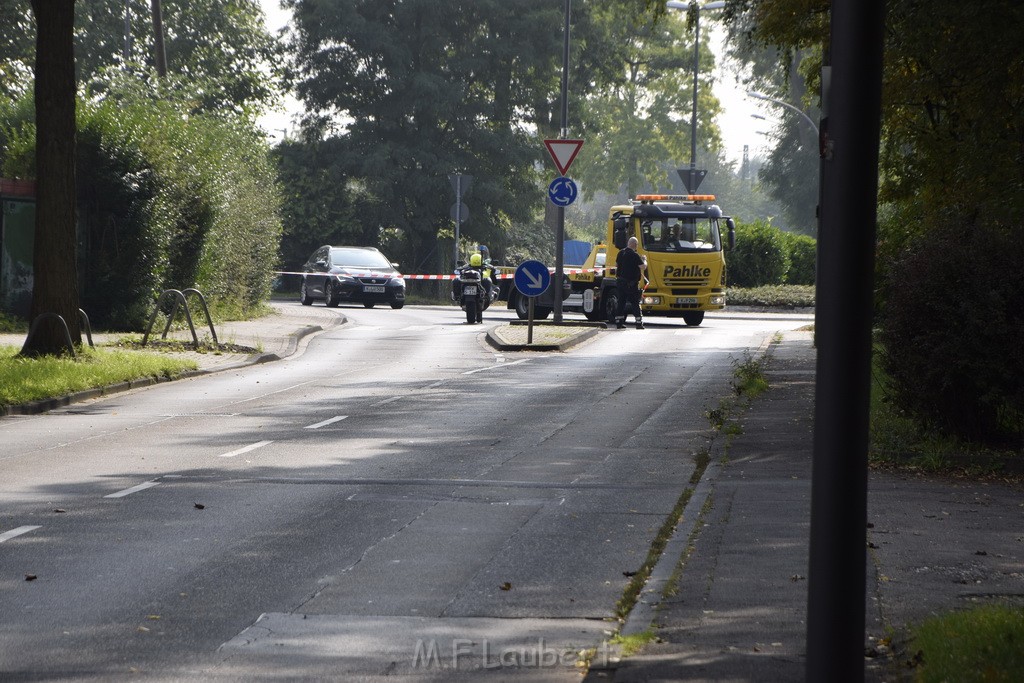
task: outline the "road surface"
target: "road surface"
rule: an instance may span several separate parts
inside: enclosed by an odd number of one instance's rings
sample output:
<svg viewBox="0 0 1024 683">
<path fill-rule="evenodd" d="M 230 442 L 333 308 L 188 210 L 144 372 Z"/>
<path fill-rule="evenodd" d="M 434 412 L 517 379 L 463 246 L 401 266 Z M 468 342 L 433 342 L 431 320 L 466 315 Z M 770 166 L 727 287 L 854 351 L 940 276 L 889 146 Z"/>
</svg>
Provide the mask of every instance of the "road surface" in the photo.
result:
<svg viewBox="0 0 1024 683">
<path fill-rule="evenodd" d="M 609 330 L 565 353 L 499 352 L 485 342 L 482 326 L 466 325 L 459 309 L 411 306 L 401 310 L 342 308 L 350 322 L 318 336 L 287 360 L 125 393 L 36 416 L 0 418 L 0 678 L 7 680 L 240 680 L 292 678 L 450 680 L 454 678 L 578 681 L 578 652 L 599 646 L 616 627 L 616 604 L 694 472 L 695 460 L 713 437 L 705 412 L 729 394 L 733 364 L 765 347 L 777 331 L 807 325 L 808 315 L 710 314 L 700 328 L 652 317 L 644 330 Z M 485 323 L 509 319 L 507 311 L 488 311 Z"/>
</svg>

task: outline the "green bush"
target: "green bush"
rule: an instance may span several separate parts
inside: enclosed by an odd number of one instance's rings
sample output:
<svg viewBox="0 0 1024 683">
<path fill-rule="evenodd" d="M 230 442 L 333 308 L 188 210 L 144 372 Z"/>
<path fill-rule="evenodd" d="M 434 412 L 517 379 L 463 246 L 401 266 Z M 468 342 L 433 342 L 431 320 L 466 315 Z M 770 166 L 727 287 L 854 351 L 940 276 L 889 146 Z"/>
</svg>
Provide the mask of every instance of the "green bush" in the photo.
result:
<svg viewBox="0 0 1024 683">
<path fill-rule="evenodd" d="M 880 339 L 884 348 L 883 365 L 891 380 L 893 402 L 924 427 L 968 441 L 995 446 L 1020 446 L 1024 437 L 1024 354 L 1020 351 L 1024 333 L 1024 243 L 1010 226 L 966 212 L 948 218 L 883 268 L 885 290 Z"/>
<path fill-rule="evenodd" d="M 258 311 L 269 295 L 280 237 L 279 198 L 266 144 L 247 122 L 188 112 L 186 104 L 157 98 L 151 93 L 122 92 L 103 101 L 83 100 L 78 105 L 78 174 L 81 300 L 94 325 L 115 329 L 140 329 L 148 319 L 156 294 L 165 289 L 197 288 L 205 294 L 215 317 L 242 316 Z M 31 106 L 0 107 L 0 138 L 4 173 L 20 178 L 34 176 L 34 136 L 31 124 Z"/>
<path fill-rule="evenodd" d="M 728 285 L 736 287 L 755 287 L 766 285 L 782 284 L 790 264 L 782 233 L 768 221 L 759 220 L 752 223 L 737 223 L 736 247 L 727 256 L 728 272 Z"/>
<path fill-rule="evenodd" d="M 809 236 L 793 233 L 783 232 L 782 236 L 789 260 L 789 268 L 786 274 L 785 283 L 795 285 L 813 285 L 817 282 L 815 276 L 816 272 L 817 245 L 816 240 Z"/>
</svg>

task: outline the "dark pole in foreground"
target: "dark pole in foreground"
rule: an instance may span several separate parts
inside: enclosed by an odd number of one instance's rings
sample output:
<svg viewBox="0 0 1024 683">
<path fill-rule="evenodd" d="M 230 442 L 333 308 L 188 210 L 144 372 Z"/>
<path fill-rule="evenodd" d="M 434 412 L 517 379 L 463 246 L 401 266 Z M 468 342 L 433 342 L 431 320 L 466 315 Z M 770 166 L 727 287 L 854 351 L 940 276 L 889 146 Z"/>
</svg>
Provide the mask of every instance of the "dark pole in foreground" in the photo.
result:
<svg viewBox="0 0 1024 683">
<path fill-rule="evenodd" d="M 553 323 L 562 323 L 562 283 L 564 275 L 564 242 L 565 210 L 564 206 L 557 206 L 557 228 L 556 232 L 554 284 L 552 289 L 553 315 Z M 563 63 L 561 81 L 561 118 L 560 139 L 568 139 L 568 102 L 567 98 L 570 45 L 570 14 L 571 0 L 564 0 L 564 30 Z"/>
<path fill-rule="evenodd" d="M 816 317 L 817 361 L 807 633 L 807 681 L 863 681 L 864 671 L 866 529 L 867 507 L 867 463 L 873 282 L 879 147 L 884 0 L 833 0 L 831 18 L 831 87 L 827 97 L 828 127 L 822 141 L 823 182 Z"/>
</svg>

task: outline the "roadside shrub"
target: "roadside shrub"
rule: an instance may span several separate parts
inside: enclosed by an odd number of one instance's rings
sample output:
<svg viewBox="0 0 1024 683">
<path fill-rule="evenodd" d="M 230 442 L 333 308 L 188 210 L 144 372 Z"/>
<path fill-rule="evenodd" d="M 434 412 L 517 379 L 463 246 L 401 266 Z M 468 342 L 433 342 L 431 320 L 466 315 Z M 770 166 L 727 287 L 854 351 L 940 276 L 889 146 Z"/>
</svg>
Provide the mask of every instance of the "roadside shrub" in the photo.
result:
<svg viewBox="0 0 1024 683">
<path fill-rule="evenodd" d="M 1013 445 L 1020 448 L 1024 434 L 1024 352 L 1020 343 L 1024 336 L 1024 245 L 1010 225 L 963 212 L 953 213 L 887 265 L 880 337 L 883 345 L 883 366 L 892 380 L 893 402 L 921 425 L 969 441 L 996 446 Z"/>
<path fill-rule="evenodd" d="M 126 330 L 141 329 L 148 319 L 156 294 L 165 289 L 197 288 L 205 294 L 214 317 L 243 317 L 259 311 L 269 296 L 281 233 L 280 200 L 265 141 L 243 120 L 188 113 L 183 103 L 127 92 L 101 100 L 80 100 L 77 110 L 78 142 L 79 266 L 82 306 L 95 326 Z M 0 140 L 4 172 L 16 177 L 33 177 L 35 137 L 26 118 L 30 105 L 0 108 Z"/>
<path fill-rule="evenodd" d="M 816 281 L 815 277 L 816 269 L 817 243 L 812 237 L 795 233 L 783 232 L 782 235 L 789 261 L 789 268 L 786 274 L 785 283 L 795 285 L 814 285 Z"/>
<path fill-rule="evenodd" d="M 759 220 L 752 223 L 737 223 L 736 248 L 727 254 L 728 272 L 728 285 L 736 287 L 756 287 L 764 285 L 783 284 L 789 265 L 788 255 L 781 232 L 768 221 Z"/>
</svg>

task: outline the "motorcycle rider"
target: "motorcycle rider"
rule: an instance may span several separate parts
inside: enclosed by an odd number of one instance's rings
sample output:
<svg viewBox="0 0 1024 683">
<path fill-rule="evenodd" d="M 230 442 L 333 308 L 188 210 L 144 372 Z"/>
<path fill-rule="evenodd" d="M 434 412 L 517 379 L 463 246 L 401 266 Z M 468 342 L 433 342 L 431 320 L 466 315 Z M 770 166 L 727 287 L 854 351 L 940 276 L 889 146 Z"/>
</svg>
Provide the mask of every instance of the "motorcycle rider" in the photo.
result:
<svg viewBox="0 0 1024 683">
<path fill-rule="evenodd" d="M 479 252 L 475 252 L 470 257 L 468 264 L 456 268 L 456 272 L 460 273 L 465 270 L 470 269 L 478 271 L 481 276 L 480 281 L 484 291 L 483 296 L 489 300 L 491 295 L 492 287 L 493 268 L 489 263 L 485 264 L 482 256 Z M 453 289 L 452 296 L 454 301 L 459 301 L 461 297 L 458 292 L 459 282 L 458 278 L 453 280 Z M 478 308 L 477 319 L 477 323 L 482 323 L 482 316 L 483 304 Z"/>
</svg>

